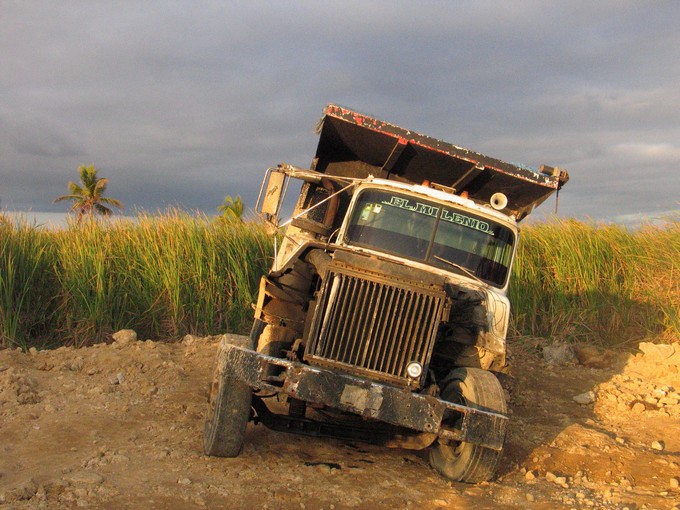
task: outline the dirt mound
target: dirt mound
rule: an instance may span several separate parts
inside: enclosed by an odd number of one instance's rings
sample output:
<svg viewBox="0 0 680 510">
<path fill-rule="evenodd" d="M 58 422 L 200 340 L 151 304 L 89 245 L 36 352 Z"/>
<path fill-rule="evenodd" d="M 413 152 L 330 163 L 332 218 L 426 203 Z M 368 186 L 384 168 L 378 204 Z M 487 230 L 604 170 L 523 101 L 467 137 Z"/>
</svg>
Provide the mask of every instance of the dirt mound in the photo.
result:
<svg viewBox="0 0 680 510">
<path fill-rule="evenodd" d="M 313 508 L 339 509 L 450 508 L 669 508 L 679 505 L 680 424 L 680 343 L 668 347 L 642 343 L 638 355 L 622 355 L 578 347 L 572 356 L 547 360 L 535 345 L 511 344 L 511 371 L 502 377 L 511 412 L 511 426 L 497 481 L 474 486 L 447 482 L 429 468 L 426 453 L 385 449 L 371 445 L 281 434 L 250 423 L 242 456 L 235 459 L 206 458 L 202 453 L 202 430 L 212 363 L 220 338 L 187 337 L 182 343 L 140 341 L 122 334 L 116 342 L 82 349 L 65 348 L 24 354 L 14 350 L 0 351 L 0 505 L 9 508 Z"/>
</svg>

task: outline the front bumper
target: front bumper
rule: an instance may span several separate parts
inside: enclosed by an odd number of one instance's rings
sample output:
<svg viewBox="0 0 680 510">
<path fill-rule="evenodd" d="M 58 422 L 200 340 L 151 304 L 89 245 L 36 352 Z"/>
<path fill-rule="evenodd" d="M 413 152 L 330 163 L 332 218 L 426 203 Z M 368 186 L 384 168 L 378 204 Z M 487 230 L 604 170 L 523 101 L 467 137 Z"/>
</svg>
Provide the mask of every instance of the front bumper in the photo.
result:
<svg viewBox="0 0 680 510">
<path fill-rule="evenodd" d="M 413 393 L 406 389 L 393 387 L 357 377 L 265 355 L 228 344 L 220 353 L 225 373 L 242 381 L 254 389 L 269 392 L 283 393 L 291 397 L 313 404 L 323 404 L 329 407 L 420 432 L 435 434 L 442 439 L 468 442 L 496 450 L 502 450 L 508 420 L 506 416 L 445 401 L 432 396 Z M 457 420 L 448 419 L 452 415 L 461 418 Z M 447 424 L 441 423 L 447 417 Z M 455 421 L 455 426 L 447 425 Z"/>
</svg>

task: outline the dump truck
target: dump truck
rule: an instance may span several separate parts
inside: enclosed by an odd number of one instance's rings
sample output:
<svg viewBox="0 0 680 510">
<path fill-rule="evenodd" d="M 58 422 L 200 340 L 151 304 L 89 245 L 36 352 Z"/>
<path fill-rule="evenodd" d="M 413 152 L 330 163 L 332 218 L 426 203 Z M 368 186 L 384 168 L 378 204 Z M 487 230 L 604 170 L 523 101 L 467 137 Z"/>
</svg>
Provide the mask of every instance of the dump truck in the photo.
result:
<svg viewBox="0 0 680 510">
<path fill-rule="evenodd" d="M 567 171 L 545 165 L 537 169 L 506 162 L 414 132 L 336 104 L 328 104 L 318 125 L 319 144 L 309 170 L 284 163 L 266 170 L 255 210 L 278 231 L 274 260 L 270 271 L 261 279 L 250 336 L 224 336 L 216 358 L 203 437 L 206 455 L 232 457 L 240 454 L 249 420 L 278 431 L 377 443 L 385 446 L 429 451 L 430 465 L 446 479 L 474 483 L 492 478 L 501 456 L 508 422 L 505 394 L 496 374 L 506 366 L 506 337 L 511 310 L 507 292 L 518 239 L 518 223 L 568 181 Z M 290 220 L 280 220 L 290 182 L 298 182 L 300 191 Z"/>
</svg>

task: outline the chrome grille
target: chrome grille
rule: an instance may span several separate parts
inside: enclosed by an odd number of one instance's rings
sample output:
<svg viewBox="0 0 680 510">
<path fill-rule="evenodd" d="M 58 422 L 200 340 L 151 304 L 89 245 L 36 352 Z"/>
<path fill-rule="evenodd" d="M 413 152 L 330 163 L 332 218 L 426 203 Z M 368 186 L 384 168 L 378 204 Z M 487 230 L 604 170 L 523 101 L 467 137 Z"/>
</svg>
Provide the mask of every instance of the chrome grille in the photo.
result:
<svg viewBox="0 0 680 510">
<path fill-rule="evenodd" d="M 442 290 L 409 282 L 396 283 L 378 275 L 333 263 L 323 283 L 320 297 L 312 323 L 305 353 L 305 360 L 312 364 L 334 367 L 347 372 L 367 376 L 405 386 L 411 383 L 405 371 L 409 363 L 415 361 L 421 364 L 426 372 L 429 363 L 445 297 Z"/>
</svg>

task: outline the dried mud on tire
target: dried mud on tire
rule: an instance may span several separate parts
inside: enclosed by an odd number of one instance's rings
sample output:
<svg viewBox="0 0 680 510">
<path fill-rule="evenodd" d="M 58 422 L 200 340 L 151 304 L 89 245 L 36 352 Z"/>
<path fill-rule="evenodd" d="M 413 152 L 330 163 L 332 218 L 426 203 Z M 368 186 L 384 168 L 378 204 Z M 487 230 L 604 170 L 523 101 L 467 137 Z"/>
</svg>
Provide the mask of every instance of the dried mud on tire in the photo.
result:
<svg viewBox="0 0 680 510">
<path fill-rule="evenodd" d="M 559 364 L 546 364 L 536 346 L 510 344 L 512 370 L 502 378 L 510 414 L 508 437 L 496 480 L 475 485 L 448 483 L 429 467 L 426 452 L 387 449 L 367 444 L 303 437 L 273 432 L 249 423 L 241 455 L 231 459 L 204 456 L 202 440 L 213 361 L 220 337 L 188 337 L 181 343 L 139 341 L 26 353 L 10 350 L 0 351 L 0 508 L 124 508 L 171 509 L 226 508 L 314 509 L 479 508 L 672 508 L 679 504 L 680 414 L 676 393 L 680 387 L 680 345 L 645 349 L 636 355 L 610 355 Z"/>
</svg>

